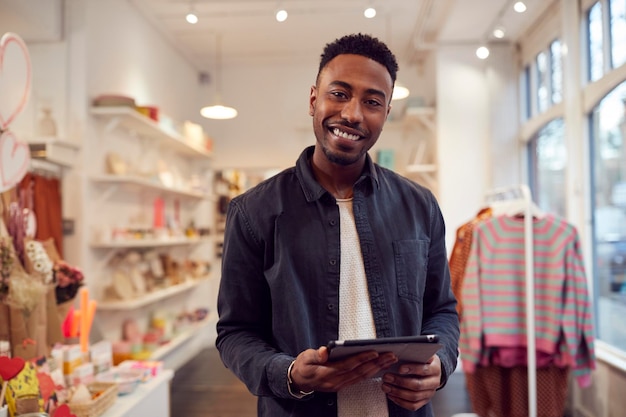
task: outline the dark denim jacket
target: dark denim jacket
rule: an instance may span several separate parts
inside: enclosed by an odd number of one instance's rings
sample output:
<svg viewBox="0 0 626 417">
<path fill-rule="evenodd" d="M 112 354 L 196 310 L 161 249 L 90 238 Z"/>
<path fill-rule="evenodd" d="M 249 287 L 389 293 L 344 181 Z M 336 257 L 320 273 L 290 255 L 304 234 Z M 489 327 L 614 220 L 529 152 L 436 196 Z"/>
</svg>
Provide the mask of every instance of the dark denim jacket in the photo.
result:
<svg viewBox="0 0 626 417">
<path fill-rule="evenodd" d="M 222 275 L 218 300 L 217 347 L 226 366 L 234 372 L 259 399 L 259 416 L 275 417 L 290 416 L 337 416 L 336 393 L 317 393 L 302 400 L 293 399 L 287 390 L 287 369 L 292 359 L 305 349 L 316 348 L 338 337 L 340 257 L 339 211 L 334 198 L 315 180 L 309 161 L 314 148 L 310 147 L 302 153 L 295 167 L 286 170 L 232 200 L 228 209 L 222 263 Z M 438 354 L 442 361 L 443 383 L 456 367 L 459 330 L 456 301 L 451 291 L 444 232 L 444 222 L 438 204 L 430 191 L 373 163 L 368 155 L 365 171 L 354 187 L 353 210 L 361 247 L 373 311 L 377 337 L 437 333 L 445 347 Z M 389 402 L 390 416 L 433 416 L 430 404 L 416 412 L 407 411 Z"/>
</svg>

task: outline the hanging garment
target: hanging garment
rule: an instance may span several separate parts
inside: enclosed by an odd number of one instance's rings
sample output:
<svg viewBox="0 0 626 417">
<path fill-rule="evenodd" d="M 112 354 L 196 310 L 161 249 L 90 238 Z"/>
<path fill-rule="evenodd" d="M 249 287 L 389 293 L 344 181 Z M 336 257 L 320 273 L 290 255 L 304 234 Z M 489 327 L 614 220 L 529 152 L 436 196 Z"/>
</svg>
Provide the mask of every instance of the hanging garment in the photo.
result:
<svg viewBox="0 0 626 417">
<path fill-rule="evenodd" d="M 524 365 L 526 341 L 524 221 L 522 217 L 503 216 L 494 217 L 476 225 L 462 290 L 464 309 L 461 324 L 460 353 L 464 371 L 471 374 L 480 366 L 492 365 L 494 360 L 509 366 Z M 595 368 L 595 360 L 590 303 L 578 234 L 574 227 L 558 217 L 548 215 L 539 219 L 533 219 L 533 246 L 536 344 L 538 364 L 545 364 L 547 357 L 555 366 L 570 367 L 580 386 L 589 386 L 591 370 Z"/>
<path fill-rule="evenodd" d="M 487 207 L 482 209 L 477 213 L 476 217 L 458 228 L 456 232 L 456 239 L 450 257 L 449 264 L 452 290 L 457 300 L 457 312 L 461 320 L 463 310 L 462 293 L 462 288 L 467 264 L 471 250 L 472 238 L 475 226 L 479 223 L 491 217 L 492 213 L 491 208 Z"/>
<path fill-rule="evenodd" d="M 478 366 L 473 374 L 466 374 L 466 384 L 473 411 L 480 416 L 517 417 L 525 417 L 529 416 L 528 403 L 528 369 L 524 366 L 518 366 L 510 368 L 498 366 Z M 537 417 L 563 417 L 565 409 L 567 396 L 569 369 L 552 365 L 547 367 L 537 369 Z"/>
<path fill-rule="evenodd" d="M 27 173 L 20 183 L 19 186 L 21 192 L 29 193 L 32 200 L 32 209 L 35 214 L 37 228 L 35 238 L 40 241 L 53 238 L 58 252 L 63 258 L 63 238 L 62 215 L 62 200 L 60 179 L 32 173 Z"/>
</svg>

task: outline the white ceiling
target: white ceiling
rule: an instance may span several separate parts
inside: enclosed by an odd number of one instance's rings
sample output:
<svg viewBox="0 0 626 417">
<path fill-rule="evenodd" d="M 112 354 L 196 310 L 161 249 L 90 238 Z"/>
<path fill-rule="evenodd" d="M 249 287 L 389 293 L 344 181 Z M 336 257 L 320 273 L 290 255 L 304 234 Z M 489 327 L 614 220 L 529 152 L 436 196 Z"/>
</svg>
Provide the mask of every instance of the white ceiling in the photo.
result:
<svg viewBox="0 0 626 417">
<path fill-rule="evenodd" d="M 487 38 L 494 25 L 501 24 L 508 30 L 506 40 L 516 40 L 552 2 L 547 0 L 526 0 L 528 12 L 521 14 L 512 11 L 514 0 L 128 0 L 200 71 L 211 72 L 215 67 L 217 37 L 221 38 L 221 57 L 223 65 L 228 63 L 287 62 L 319 55 L 324 44 L 346 33 L 362 32 L 372 34 L 387 42 L 402 62 L 413 63 L 421 59 L 437 45 L 453 43 L 480 43 Z M 290 13 L 286 22 L 278 23 L 274 16 L 280 4 Z M 370 3 L 378 9 L 375 19 L 366 19 L 362 12 Z M 200 21 L 194 26 L 186 22 L 185 17 L 192 6 Z"/>
<path fill-rule="evenodd" d="M 506 41 L 515 41 L 555 0 L 524 0 L 529 9 L 523 15 L 513 11 L 514 0 L 124 0 L 134 7 L 200 72 L 212 73 L 216 68 L 216 38 L 220 38 L 222 65 L 232 63 L 253 65 L 260 62 L 281 63 L 319 56 L 324 44 L 347 33 L 363 32 L 376 36 L 388 43 L 403 65 L 416 63 L 438 46 L 445 44 L 479 44 L 489 37 L 491 29 L 500 24 L 507 29 Z M 0 30 L 17 32 L 27 41 L 55 41 L 62 37 L 63 7 L 66 0 L 0 0 Z M 280 23 L 275 20 L 275 12 L 281 4 L 290 13 L 287 21 Z M 192 25 L 186 22 L 185 16 L 192 6 L 199 18 L 199 23 Z M 378 12 L 376 18 L 368 19 L 362 15 L 367 5 L 374 5 Z"/>
</svg>

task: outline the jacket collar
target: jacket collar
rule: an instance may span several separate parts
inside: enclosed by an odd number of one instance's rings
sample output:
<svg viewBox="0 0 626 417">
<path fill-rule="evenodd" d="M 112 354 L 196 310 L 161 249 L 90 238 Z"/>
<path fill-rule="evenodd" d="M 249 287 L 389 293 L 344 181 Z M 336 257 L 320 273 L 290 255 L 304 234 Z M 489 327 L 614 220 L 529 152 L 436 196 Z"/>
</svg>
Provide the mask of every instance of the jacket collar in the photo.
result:
<svg viewBox="0 0 626 417">
<path fill-rule="evenodd" d="M 296 175 L 300 183 L 307 202 L 310 202 L 319 199 L 325 195 L 330 195 L 316 180 L 312 169 L 310 161 L 312 157 L 315 146 L 309 146 L 303 150 L 298 159 L 295 167 Z M 380 186 L 376 166 L 368 152 L 363 171 L 360 177 L 355 184 L 356 185 L 361 183 L 365 184 L 366 179 L 370 183 L 374 185 L 377 190 Z"/>
</svg>

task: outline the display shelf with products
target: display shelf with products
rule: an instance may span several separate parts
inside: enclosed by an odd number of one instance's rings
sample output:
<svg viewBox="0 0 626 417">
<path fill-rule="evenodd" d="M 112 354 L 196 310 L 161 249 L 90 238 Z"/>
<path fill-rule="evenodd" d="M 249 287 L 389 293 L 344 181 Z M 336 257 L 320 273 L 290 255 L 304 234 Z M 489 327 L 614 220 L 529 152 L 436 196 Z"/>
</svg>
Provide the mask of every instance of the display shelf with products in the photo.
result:
<svg viewBox="0 0 626 417">
<path fill-rule="evenodd" d="M 133 108 L 125 106 L 112 106 L 110 107 L 92 107 L 91 112 L 94 116 L 105 119 L 109 121 L 108 129 L 111 130 L 118 126 L 123 128 L 133 135 L 148 137 L 152 139 L 157 140 L 166 147 L 173 151 L 193 157 L 210 158 L 212 153 L 196 144 L 190 142 L 180 134 L 170 129 L 165 128 L 155 121 L 146 116 L 139 113 Z"/>
<path fill-rule="evenodd" d="M 151 118 L 128 106 L 95 106 L 90 108 L 95 133 L 87 157 L 91 162 L 85 176 L 88 225 L 86 244 L 92 279 L 89 284 L 98 304 L 97 335 L 101 338 L 112 341 L 117 358 L 129 355 L 128 346 L 142 358 L 163 361 L 165 368 L 177 370 L 201 349 L 213 343 L 208 312 L 215 310 L 216 295 L 211 278 L 215 256 L 214 235 L 215 198 L 211 194 L 213 183 L 211 164 L 212 158 L 204 133 L 192 135 L 184 122 L 185 129 L 175 129 L 173 123 L 165 118 Z M 135 329 L 129 334 L 128 325 Z"/>
<path fill-rule="evenodd" d="M 419 138 L 416 142 L 412 142 L 412 147 L 408 163 L 405 167 L 405 175 L 423 184 L 437 194 L 439 185 L 438 181 L 437 146 L 437 140 L 436 111 L 435 107 L 417 106 L 408 106 L 405 110 L 402 122 L 403 126 L 411 129 L 411 136 Z M 415 133 L 416 129 L 421 129 L 423 133 L 416 135 Z"/>
<path fill-rule="evenodd" d="M 95 241 L 90 243 L 90 247 L 94 249 L 129 249 L 133 248 L 137 249 L 146 248 L 153 248 L 190 245 L 208 242 L 210 242 L 210 238 L 200 237 L 195 238 L 185 237 L 174 237 L 170 238 L 156 239 L 133 239 L 114 241 Z"/>
<path fill-rule="evenodd" d="M 193 337 L 195 333 L 203 328 L 208 326 L 211 322 L 210 316 L 195 323 L 189 325 L 189 327 L 176 335 L 168 342 L 164 344 L 151 353 L 150 360 L 164 360 L 177 349 L 181 347 Z"/>
<path fill-rule="evenodd" d="M 99 304 L 99 310 L 134 310 L 163 300 L 194 289 L 198 287 L 205 280 L 210 279 L 208 275 L 207 277 L 189 280 L 181 284 L 172 285 L 162 289 L 158 289 L 134 299 L 125 300 L 101 301 Z"/>
<path fill-rule="evenodd" d="M 156 191 L 162 192 L 169 195 L 194 199 L 201 199 L 208 198 L 207 194 L 203 192 L 181 188 L 168 187 L 158 182 L 152 180 L 130 175 L 123 175 L 105 174 L 107 175 L 95 176 L 90 178 L 92 182 L 116 186 L 118 185 L 132 187 L 150 189 Z"/>
<path fill-rule="evenodd" d="M 128 395 L 118 396 L 112 406 L 103 413 L 100 417 L 111 417 L 160 416 L 164 417 L 170 415 L 170 383 L 173 377 L 174 373 L 171 369 L 166 369 L 161 371 L 158 375 L 145 382 L 138 385 L 134 392 Z"/>
</svg>

